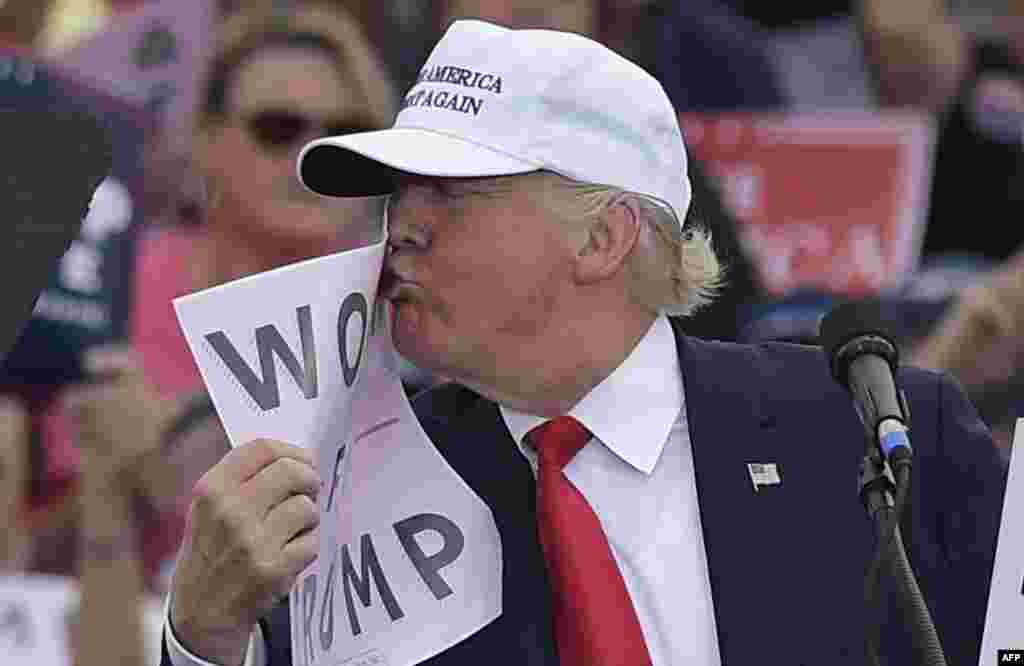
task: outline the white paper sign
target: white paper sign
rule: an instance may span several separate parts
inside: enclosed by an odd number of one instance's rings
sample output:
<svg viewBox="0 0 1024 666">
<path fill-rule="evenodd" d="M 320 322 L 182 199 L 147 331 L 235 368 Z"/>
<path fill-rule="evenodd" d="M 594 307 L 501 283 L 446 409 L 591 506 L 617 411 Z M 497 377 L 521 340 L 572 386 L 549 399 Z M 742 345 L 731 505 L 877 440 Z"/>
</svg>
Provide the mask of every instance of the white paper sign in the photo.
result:
<svg viewBox="0 0 1024 666">
<path fill-rule="evenodd" d="M 993 573 L 979 664 L 985 666 L 996 663 L 998 650 L 1024 649 L 1024 426 L 1024 419 L 1018 419 L 1016 424 Z"/>
<path fill-rule="evenodd" d="M 330 433 L 345 436 L 351 397 L 361 363 L 361 342 L 367 332 L 384 252 L 384 243 L 290 265 L 175 299 L 174 305 L 186 339 L 233 447 L 258 438 L 271 438 L 302 446 L 314 447 Z"/>
<path fill-rule="evenodd" d="M 68 666 L 72 663 L 70 641 L 74 630 L 79 594 L 77 583 L 71 578 L 38 574 L 0 575 L 0 662 L 5 666 Z"/>
<path fill-rule="evenodd" d="M 298 666 L 412 665 L 421 662 L 467 637 L 500 616 L 502 559 L 498 532 L 489 508 L 448 465 L 421 428 L 402 389 L 386 319 L 374 317 L 377 285 L 386 245 L 382 244 L 316 259 L 250 277 L 175 300 L 178 317 L 231 442 L 235 447 L 255 438 L 273 438 L 316 449 L 322 484 L 319 500 L 321 517 L 319 558 L 297 581 L 291 596 L 293 661 Z"/>
</svg>

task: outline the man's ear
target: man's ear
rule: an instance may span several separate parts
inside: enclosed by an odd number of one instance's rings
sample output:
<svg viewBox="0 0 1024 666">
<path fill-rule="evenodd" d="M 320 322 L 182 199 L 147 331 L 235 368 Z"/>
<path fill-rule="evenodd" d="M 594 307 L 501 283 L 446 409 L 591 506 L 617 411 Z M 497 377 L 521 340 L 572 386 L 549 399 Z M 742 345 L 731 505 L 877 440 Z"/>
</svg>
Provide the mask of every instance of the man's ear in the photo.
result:
<svg viewBox="0 0 1024 666">
<path fill-rule="evenodd" d="M 585 284 L 603 280 L 616 275 L 625 263 L 637 242 L 641 224 L 641 212 L 635 200 L 627 196 L 620 196 L 592 223 L 587 233 L 586 241 L 576 257 L 575 277 L 579 283 Z"/>
</svg>

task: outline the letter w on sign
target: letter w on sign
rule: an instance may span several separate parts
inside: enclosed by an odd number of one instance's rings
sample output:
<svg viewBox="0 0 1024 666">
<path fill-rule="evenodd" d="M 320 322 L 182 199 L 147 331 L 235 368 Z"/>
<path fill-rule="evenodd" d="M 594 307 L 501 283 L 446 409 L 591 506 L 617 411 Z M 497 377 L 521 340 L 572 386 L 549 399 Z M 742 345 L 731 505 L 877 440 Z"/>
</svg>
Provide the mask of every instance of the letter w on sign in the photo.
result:
<svg viewBox="0 0 1024 666">
<path fill-rule="evenodd" d="M 274 356 L 280 359 L 307 399 L 314 399 L 318 396 L 317 363 L 310 306 L 306 305 L 296 309 L 301 344 L 302 364 L 298 361 L 294 353 L 275 326 L 271 325 L 261 326 L 254 331 L 260 366 L 259 377 L 242 357 L 223 331 L 215 331 L 204 336 L 233 375 L 262 410 L 266 411 L 280 407 L 280 394 Z"/>
</svg>

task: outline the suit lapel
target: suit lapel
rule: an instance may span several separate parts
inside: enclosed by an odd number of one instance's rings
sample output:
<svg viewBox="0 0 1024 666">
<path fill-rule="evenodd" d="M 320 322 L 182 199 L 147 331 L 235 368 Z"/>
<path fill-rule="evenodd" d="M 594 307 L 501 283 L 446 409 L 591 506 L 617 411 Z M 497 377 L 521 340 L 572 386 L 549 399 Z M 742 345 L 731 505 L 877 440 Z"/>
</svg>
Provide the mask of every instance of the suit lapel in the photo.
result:
<svg viewBox="0 0 1024 666">
<path fill-rule="evenodd" d="M 801 575 L 799 558 L 793 556 L 806 538 L 805 505 L 808 495 L 798 492 L 803 465 L 795 450 L 779 440 L 764 394 L 767 386 L 758 375 L 757 348 L 707 342 L 683 336 L 678 322 L 673 319 L 681 365 L 699 505 L 722 664 L 759 663 L 769 652 L 776 663 L 795 663 L 792 644 L 800 641 L 792 609 L 800 609 Z M 748 467 L 750 463 L 777 464 L 782 482 L 779 486 L 762 487 L 756 492 Z"/>
<path fill-rule="evenodd" d="M 439 450 L 453 468 L 491 509 L 501 538 L 503 567 L 502 576 L 502 615 L 472 636 L 423 664 L 442 666 L 526 664 L 541 666 L 557 666 L 558 662 L 554 649 L 547 575 L 536 527 L 534 477 L 507 429 L 496 405 L 464 389 L 458 389 L 458 404 L 430 410 L 434 414 L 453 414 L 446 423 L 432 423 L 428 418 L 422 423 Z"/>
</svg>

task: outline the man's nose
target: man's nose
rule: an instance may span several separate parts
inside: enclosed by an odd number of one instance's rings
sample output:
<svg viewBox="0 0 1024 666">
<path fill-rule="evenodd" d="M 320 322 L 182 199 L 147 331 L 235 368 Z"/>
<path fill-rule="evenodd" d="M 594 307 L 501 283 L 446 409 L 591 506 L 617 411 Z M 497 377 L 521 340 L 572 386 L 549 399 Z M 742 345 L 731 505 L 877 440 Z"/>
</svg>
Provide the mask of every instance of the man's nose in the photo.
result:
<svg viewBox="0 0 1024 666">
<path fill-rule="evenodd" d="M 429 222 L 430 211 L 427 206 L 418 205 L 410 206 L 407 198 L 403 195 L 403 203 L 393 206 L 389 201 L 388 210 L 388 227 L 389 235 L 388 244 L 393 249 L 410 249 L 423 250 L 428 249 L 432 241 L 432 228 Z"/>
<path fill-rule="evenodd" d="M 388 225 L 390 229 L 388 244 L 394 249 L 410 249 L 425 250 L 430 246 L 431 240 L 431 235 L 429 229 L 422 225 L 406 223 Z"/>
</svg>

